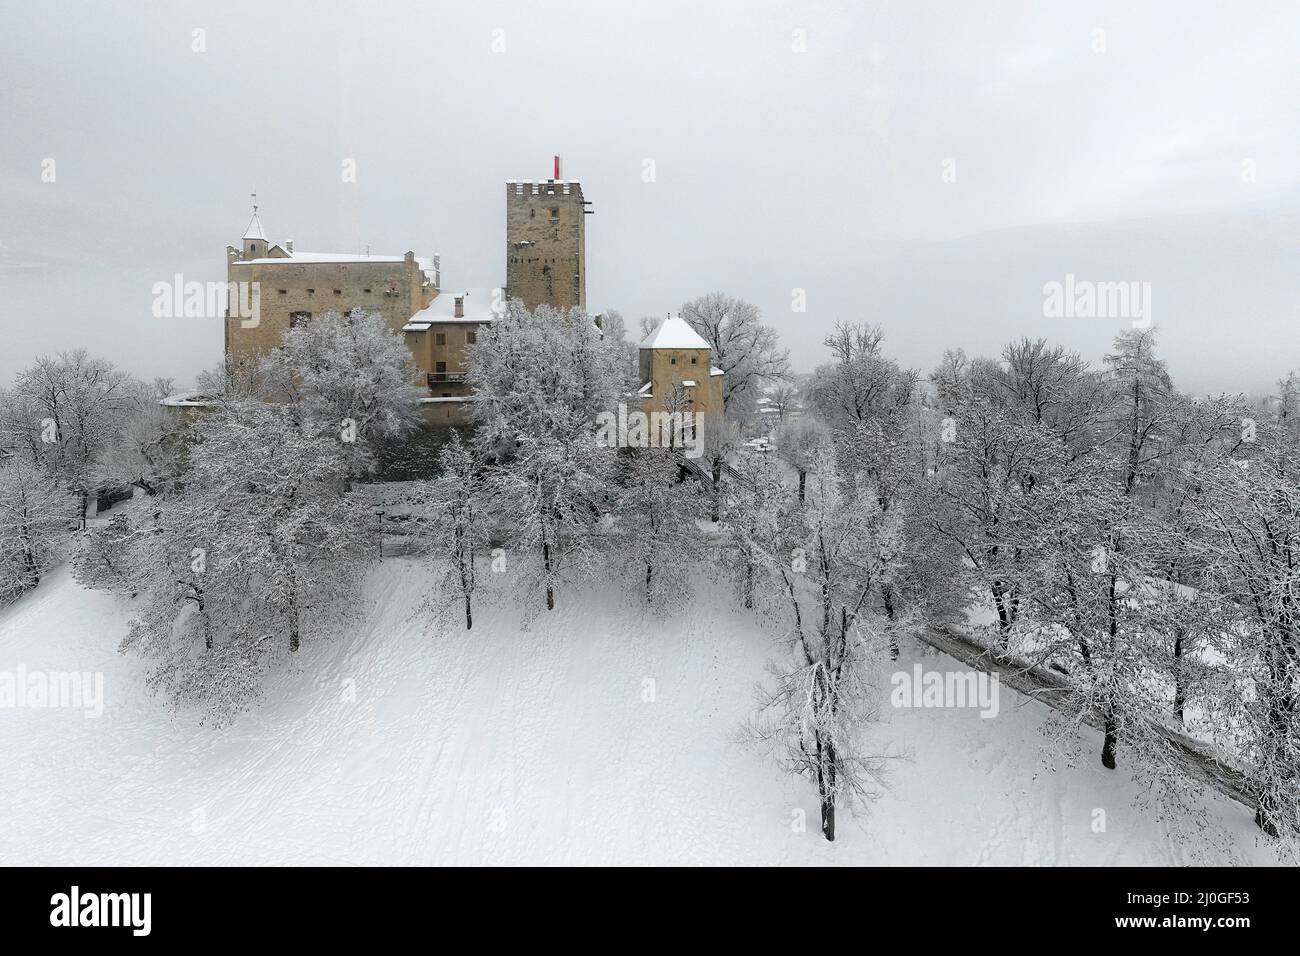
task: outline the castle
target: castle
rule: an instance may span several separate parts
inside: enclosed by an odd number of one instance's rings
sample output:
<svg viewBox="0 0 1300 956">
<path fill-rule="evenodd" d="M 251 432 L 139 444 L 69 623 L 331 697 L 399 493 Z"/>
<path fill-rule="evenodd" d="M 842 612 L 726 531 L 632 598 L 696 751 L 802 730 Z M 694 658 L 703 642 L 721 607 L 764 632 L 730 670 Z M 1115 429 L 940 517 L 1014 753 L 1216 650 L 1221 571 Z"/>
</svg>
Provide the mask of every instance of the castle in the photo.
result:
<svg viewBox="0 0 1300 956">
<path fill-rule="evenodd" d="M 260 309 L 255 323 L 228 313 L 225 319 L 225 353 L 227 361 L 239 366 L 278 346 L 287 329 L 327 313 L 375 312 L 381 314 L 391 329 L 402 334 L 429 393 L 422 399 L 425 420 L 432 425 L 462 424 L 471 390 L 466 382 L 465 350 L 513 298 L 531 310 L 543 305 L 586 310 L 585 217 L 591 213 L 579 182 L 562 180 L 557 156 L 554 178 L 543 181 L 513 181 L 506 183 L 506 240 L 505 285 L 444 286 L 440 256 L 349 254 L 297 251 L 292 240 L 273 244 L 262 224 L 256 203 L 239 247 L 227 246 L 227 281 L 233 289 L 240 282 L 260 290 Z M 639 344 L 641 388 L 631 398 L 646 412 L 660 410 L 722 413 L 722 371 L 712 367 L 710 345 L 679 318 L 668 318 Z"/>
</svg>

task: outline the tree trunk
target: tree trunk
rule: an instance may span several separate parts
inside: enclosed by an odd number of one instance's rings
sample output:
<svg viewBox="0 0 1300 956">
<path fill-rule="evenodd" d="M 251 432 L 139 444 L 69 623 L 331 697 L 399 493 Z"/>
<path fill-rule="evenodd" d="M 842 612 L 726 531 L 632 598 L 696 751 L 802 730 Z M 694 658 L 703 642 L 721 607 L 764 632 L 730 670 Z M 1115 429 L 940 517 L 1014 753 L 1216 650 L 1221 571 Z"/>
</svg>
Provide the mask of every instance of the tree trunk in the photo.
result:
<svg viewBox="0 0 1300 956">
<path fill-rule="evenodd" d="M 30 589 L 38 586 L 40 582 L 39 566 L 35 558 L 34 551 L 30 535 L 25 529 L 23 540 L 23 560 L 30 582 Z"/>
<path fill-rule="evenodd" d="M 549 542 L 543 542 L 543 548 L 544 570 L 546 582 L 546 601 L 548 610 L 554 610 L 554 598 L 553 587 L 551 577 L 551 555 Z"/>
<path fill-rule="evenodd" d="M 1113 687 L 1108 682 L 1103 710 L 1104 740 L 1102 754 L 1102 765 L 1108 769 L 1116 769 L 1117 727 L 1114 708 Z M 1109 577 L 1107 600 L 1109 651 L 1112 670 L 1119 653 L 1118 649 L 1119 633 L 1118 623 L 1117 574 L 1112 571 Z M 1115 553 L 1119 553 L 1118 538 L 1113 549 Z"/>
<path fill-rule="evenodd" d="M 199 615 L 202 623 L 205 645 L 205 650 L 210 651 L 213 649 L 213 639 L 211 629 L 211 623 L 208 615 L 207 615 L 204 601 L 201 595 L 196 598 Z"/>
<path fill-rule="evenodd" d="M 802 505 L 805 501 L 806 470 L 800 469 L 798 474 L 799 480 L 799 500 Z"/>
<path fill-rule="evenodd" d="M 1275 819 L 1275 813 L 1277 806 L 1276 794 L 1270 789 L 1265 789 L 1259 794 L 1255 816 L 1255 823 L 1263 832 L 1272 837 L 1277 837 L 1279 832 Z"/>
<path fill-rule="evenodd" d="M 1173 652 L 1175 685 L 1173 706 L 1175 715 L 1181 725 L 1184 721 L 1184 713 L 1186 689 L 1184 684 L 1183 663 L 1183 637 L 1184 631 L 1181 627 L 1176 629 Z"/>
<path fill-rule="evenodd" d="M 648 604 L 651 600 L 651 590 L 653 567 L 652 563 L 647 563 L 645 579 L 645 596 Z"/>
<path fill-rule="evenodd" d="M 712 494 L 712 520 L 715 524 L 720 518 L 720 508 L 721 496 L 720 487 L 722 468 L 722 462 L 718 460 L 714 462 L 712 472 L 713 483 Z"/>
<path fill-rule="evenodd" d="M 887 583 L 881 585 L 882 602 L 888 619 L 891 623 L 896 620 L 896 611 L 893 596 L 892 586 Z M 895 661 L 899 658 L 900 649 L 894 633 L 891 629 L 889 640 L 890 659 Z"/>
<path fill-rule="evenodd" d="M 298 652 L 300 645 L 300 628 L 297 604 L 296 581 L 296 575 L 291 562 L 290 569 L 290 631 L 289 648 L 290 652 Z"/>
<path fill-rule="evenodd" d="M 1108 701 L 1105 709 L 1103 719 L 1104 739 L 1101 760 L 1104 767 L 1108 769 L 1116 769 L 1117 727 L 1113 707 Z"/>
<path fill-rule="evenodd" d="M 993 583 L 993 595 L 998 617 L 999 639 L 998 644 L 1000 649 L 1004 651 L 1008 650 L 1010 634 L 1012 623 L 1012 612 L 1001 581 Z"/>
<path fill-rule="evenodd" d="M 835 810 L 834 801 L 823 795 L 820 802 L 821 804 L 821 810 L 822 830 L 823 834 L 828 841 L 833 842 L 835 838 Z"/>
<path fill-rule="evenodd" d="M 835 757 L 833 745 L 822 743 L 821 736 L 816 734 L 816 748 L 819 759 L 818 770 L 818 785 L 823 836 L 830 842 L 835 840 L 834 768 Z M 825 753 L 825 760 L 820 759 Z"/>
<path fill-rule="evenodd" d="M 474 570 L 473 566 L 474 554 L 472 549 L 466 553 L 463 540 L 463 533 L 458 525 L 456 532 L 456 545 L 461 586 L 464 600 L 467 626 L 467 630 L 472 630 L 472 619 L 471 596 L 474 585 Z"/>
<path fill-rule="evenodd" d="M 1258 797 L 1255 818 L 1257 826 L 1267 834 L 1275 837 L 1279 834 L 1278 819 L 1283 800 L 1294 800 L 1293 781 L 1288 778 L 1279 781 L 1278 775 L 1287 764 L 1286 746 L 1292 735 L 1291 728 L 1292 718 L 1297 702 L 1293 687 L 1294 679 L 1290 656 L 1285 648 L 1292 638 L 1284 630 L 1280 638 L 1283 649 L 1265 649 L 1265 659 L 1269 670 L 1270 686 L 1267 691 L 1267 716 L 1269 727 L 1266 753 L 1263 758 L 1264 776 Z"/>
</svg>

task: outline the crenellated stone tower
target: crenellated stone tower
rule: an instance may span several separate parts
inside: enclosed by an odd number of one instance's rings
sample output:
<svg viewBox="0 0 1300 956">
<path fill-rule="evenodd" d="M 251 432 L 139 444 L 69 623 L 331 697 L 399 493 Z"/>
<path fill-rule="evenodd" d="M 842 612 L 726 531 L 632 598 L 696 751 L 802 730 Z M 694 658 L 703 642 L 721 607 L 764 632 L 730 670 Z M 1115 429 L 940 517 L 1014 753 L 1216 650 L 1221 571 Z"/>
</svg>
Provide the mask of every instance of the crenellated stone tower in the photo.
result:
<svg viewBox="0 0 1300 956">
<path fill-rule="evenodd" d="M 555 178 L 540 182 L 508 182 L 506 186 L 506 298 L 520 298 L 530 310 L 544 303 L 557 308 L 586 307 L 585 238 L 585 217 L 591 213 L 579 182 L 561 180 L 559 158 L 555 159 Z"/>
</svg>

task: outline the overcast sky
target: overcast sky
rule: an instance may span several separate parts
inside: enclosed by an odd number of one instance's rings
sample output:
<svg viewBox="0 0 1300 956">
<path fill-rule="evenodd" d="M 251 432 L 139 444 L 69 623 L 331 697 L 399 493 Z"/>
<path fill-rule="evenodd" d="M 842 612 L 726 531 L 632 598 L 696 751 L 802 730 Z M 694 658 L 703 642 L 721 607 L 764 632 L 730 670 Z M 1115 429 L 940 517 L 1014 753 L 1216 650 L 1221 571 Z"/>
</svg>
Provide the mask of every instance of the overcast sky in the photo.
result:
<svg viewBox="0 0 1300 956">
<path fill-rule="evenodd" d="M 1015 334 L 1044 335 L 1098 358 L 1125 320 L 1043 316 L 1043 284 L 1066 278 L 1151 282 L 1152 309 L 1174 377 L 1188 388 L 1263 389 L 1300 357 L 1300 3 L 791 2 L 359 2 L 80 3 L 0 1 L 0 383 L 38 354 L 81 345 L 140 373 L 186 381 L 221 358 L 220 321 L 151 317 L 151 285 L 163 279 L 224 279 L 224 247 L 243 234 L 254 189 L 270 236 L 313 251 L 441 252 L 445 286 L 492 287 L 504 281 L 504 181 L 548 177 L 554 152 L 597 210 L 588 221 L 588 297 L 591 308 L 660 315 L 707 291 L 722 290 L 755 302 L 785 339 L 801 371 L 825 359 L 821 338 L 837 320 L 881 322 L 890 352 L 927 372 L 948 346 L 991 354 Z M 343 181 L 344 161 L 356 161 L 356 182 Z"/>
</svg>

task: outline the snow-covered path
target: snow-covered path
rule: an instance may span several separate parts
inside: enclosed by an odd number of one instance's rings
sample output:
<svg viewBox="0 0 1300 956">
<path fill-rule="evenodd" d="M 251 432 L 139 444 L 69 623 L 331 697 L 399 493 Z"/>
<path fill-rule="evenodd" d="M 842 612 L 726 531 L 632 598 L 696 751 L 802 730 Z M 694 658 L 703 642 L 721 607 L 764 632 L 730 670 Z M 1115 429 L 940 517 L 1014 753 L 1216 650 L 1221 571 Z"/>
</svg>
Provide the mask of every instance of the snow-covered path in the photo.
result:
<svg viewBox="0 0 1300 956">
<path fill-rule="evenodd" d="M 140 663 L 116 653 L 126 617 L 114 598 L 82 590 L 63 569 L 0 617 L 0 670 L 101 670 L 105 675 L 106 709 L 98 721 L 71 710 L 0 709 L 0 744 L 8 769 L 0 778 L 0 862 L 10 864 L 235 863 L 556 863 L 1163 864 L 1195 861 L 1162 823 L 1133 809 L 1134 784 L 1091 763 L 1073 767 L 1044 756 L 1039 728 L 1046 710 L 1003 687 L 1000 716 L 984 721 L 975 710 L 890 710 L 879 744 L 911 755 L 892 764 L 888 790 L 862 822 L 843 815 L 835 845 L 821 839 L 812 789 L 784 779 L 757 755 L 733 742 L 776 636 L 703 583 L 694 618 L 656 621 L 620 595 L 561 593 L 559 609 L 522 630 L 514 605 L 479 611 L 474 632 L 428 633 L 416 617 L 426 571 L 412 559 L 387 560 L 371 580 L 368 608 L 355 633 L 329 641 L 306 638 L 300 655 L 271 677 L 265 702 L 230 728 L 214 731 L 168 709 L 142 686 Z M 1193 844 L 1220 862 L 1269 862 L 1245 809 L 1207 794 L 1213 826 Z M 951 658 L 909 645 L 898 667 L 951 668 Z M 1094 810 L 1106 811 L 1106 832 L 1093 832 Z M 791 825 L 803 810 L 806 830 Z"/>
</svg>

